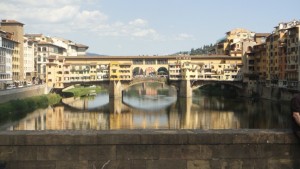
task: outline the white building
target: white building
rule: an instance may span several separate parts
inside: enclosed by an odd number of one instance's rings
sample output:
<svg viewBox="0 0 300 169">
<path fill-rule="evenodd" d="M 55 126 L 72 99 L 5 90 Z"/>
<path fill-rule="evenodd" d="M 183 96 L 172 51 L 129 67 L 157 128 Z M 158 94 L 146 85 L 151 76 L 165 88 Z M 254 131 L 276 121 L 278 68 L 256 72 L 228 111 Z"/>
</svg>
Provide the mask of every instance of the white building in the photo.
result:
<svg viewBox="0 0 300 169">
<path fill-rule="evenodd" d="M 79 56 L 86 55 L 86 51 L 88 48 L 89 47 L 81 44 L 78 44 L 70 40 L 65 39 L 57 37 L 53 37 L 52 39 L 54 44 L 58 46 L 62 47 L 66 49 L 66 53 L 63 54 L 63 56 Z"/>
<path fill-rule="evenodd" d="M 8 86 L 6 85 L 13 83 L 12 78 L 12 63 L 13 53 L 14 49 L 17 44 L 17 42 L 11 39 L 13 34 L 3 31 L 0 30 L 0 89 L 4 89 Z"/>
<path fill-rule="evenodd" d="M 49 63 L 49 58 L 55 56 L 79 56 L 86 55 L 86 52 L 88 48 L 88 46 L 83 45 L 75 43 L 70 40 L 62 39 L 64 38 L 54 37 L 45 36 L 42 34 L 26 34 L 25 36 L 29 40 L 33 42 L 35 46 L 35 73 L 36 71 L 35 77 L 39 79 L 44 80 L 46 77 L 46 64 Z"/>
<path fill-rule="evenodd" d="M 35 43 L 27 38 L 28 37 L 24 37 L 24 47 L 23 51 L 24 57 L 24 78 L 27 82 L 31 81 L 34 75 L 34 62 L 35 54 L 34 56 L 35 50 Z"/>
</svg>

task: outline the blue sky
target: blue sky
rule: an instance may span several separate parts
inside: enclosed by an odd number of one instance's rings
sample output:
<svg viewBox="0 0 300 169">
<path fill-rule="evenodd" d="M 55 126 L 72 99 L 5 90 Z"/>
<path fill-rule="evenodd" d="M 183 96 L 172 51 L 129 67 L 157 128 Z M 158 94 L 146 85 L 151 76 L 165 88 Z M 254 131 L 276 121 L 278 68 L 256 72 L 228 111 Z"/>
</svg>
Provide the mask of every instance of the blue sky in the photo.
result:
<svg viewBox="0 0 300 169">
<path fill-rule="evenodd" d="M 171 54 L 180 51 L 188 51 L 192 48 L 197 48 L 207 44 L 214 43 L 219 39 L 225 36 L 225 33 L 235 28 L 245 28 L 254 32 L 267 33 L 271 33 L 276 25 L 281 22 L 287 22 L 295 19 L 299 20 L 299 14 L 300 0 L 294 0 L 277 1 L 267 0 L 254 0 L 250 1 L 234 0 L 227 1 L 223 0 L 212 0 L 208 1 L 194 0 L 82 0 L 1 0 L 0 5 L 0 19 L 15 19 L 25 24 L 25 33 L 42 33 L 48 36 L 65 38 L 89 46 L 88 52 L 109 55 L 160 55 Z"/>
</svg>

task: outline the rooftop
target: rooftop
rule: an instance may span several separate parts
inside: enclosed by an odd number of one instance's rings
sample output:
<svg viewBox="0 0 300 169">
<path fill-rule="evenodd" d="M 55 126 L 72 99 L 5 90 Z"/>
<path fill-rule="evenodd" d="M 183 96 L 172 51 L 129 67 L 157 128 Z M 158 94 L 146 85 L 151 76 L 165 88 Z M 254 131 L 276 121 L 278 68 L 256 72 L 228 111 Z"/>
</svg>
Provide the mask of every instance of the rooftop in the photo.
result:
<svg viewBox="0 0 300 169">
<path fill-rule="evenodd" d="M 262 37 L 266 37 L 270 35 L 270 33 L 256 33 L 255 36 L 258 37 L 256 36 Z"/>
<path fill-rule="evenodd" d="M 1 25 L 4 24 L 19 24 L 23 26 L 24 24 L 15 20 L 10 20 L 4 19 L 2 20 L 1 21 Z"/>
<path fill-rule="evenodd" d="M 164 56 L 66 56 L 66 58 L 73 59 L 176 59 L 179 57 L 183 57 L 179 55 L 166 55 Z M 226 55 L 194 55 L 190 56 L 187 57 L 190 57 L 192 59 L 236 59 L 239 57 L 234 57 Z"/>
<path fill-rule="evenodd" d="M 88 46 L 81 44 L 76 44 L 74 45 L 80 48 L 90 48 Z"/>
</svg>

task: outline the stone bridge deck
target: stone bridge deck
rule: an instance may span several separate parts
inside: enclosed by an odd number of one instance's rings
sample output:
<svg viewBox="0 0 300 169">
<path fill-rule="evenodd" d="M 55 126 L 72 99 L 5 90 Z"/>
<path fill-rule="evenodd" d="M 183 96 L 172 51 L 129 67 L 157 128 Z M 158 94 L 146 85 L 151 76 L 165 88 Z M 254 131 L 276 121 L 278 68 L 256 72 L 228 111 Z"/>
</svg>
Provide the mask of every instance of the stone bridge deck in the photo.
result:
<svg viewBox="0 0 300 169">
<path fill-rule="evenodd" d="M 300 143 L 290 130 L 132 130 L 128 131 L 19 131 L 4 131 L 0 132 L 0 168 L 11 169 L 29 168 L 32 169 L 62 169 L 69 168 L 92 169 L 115 169 L 119 168 L 154 169 L 219 169 L 223 168 L 238 169 L 286 169 L 299 168 L 300 164 Z"/>
</svg>

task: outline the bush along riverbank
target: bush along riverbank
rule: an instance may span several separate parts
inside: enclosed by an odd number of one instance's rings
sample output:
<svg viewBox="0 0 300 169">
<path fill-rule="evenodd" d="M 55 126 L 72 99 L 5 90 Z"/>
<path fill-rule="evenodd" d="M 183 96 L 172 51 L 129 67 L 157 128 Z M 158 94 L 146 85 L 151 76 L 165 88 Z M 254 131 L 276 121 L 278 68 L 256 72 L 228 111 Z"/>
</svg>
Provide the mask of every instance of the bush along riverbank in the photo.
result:
<svg viewBox="0 0 300 169">
<path fill-rule="evenodd" d="M 99 86 L 87 86 L 89 87 L 81 86 L 74 86 L 74 88 L 67 90 L 62 92 L 62 96 L 65 97 L 82 97 L 87 96 L 91 94 L 99 93 L 104 90 Z"/>
<path fill-rule="evenodd" d="M 61 99 L 60 95 L 56 94 L 47 94 L 49 95 L 44 95 L 31 97 L 24 99 L 11 100 L 11 101 L 5 103 L 1 103 L 0 106 L 0 123 L 2 123 L 8 121 L 12 121 L 20 119 L 26 116 L 26 114 L 40 108 L 46 108 L 50 105 L 53 105 L 59 103 Z"/>
</svg>

